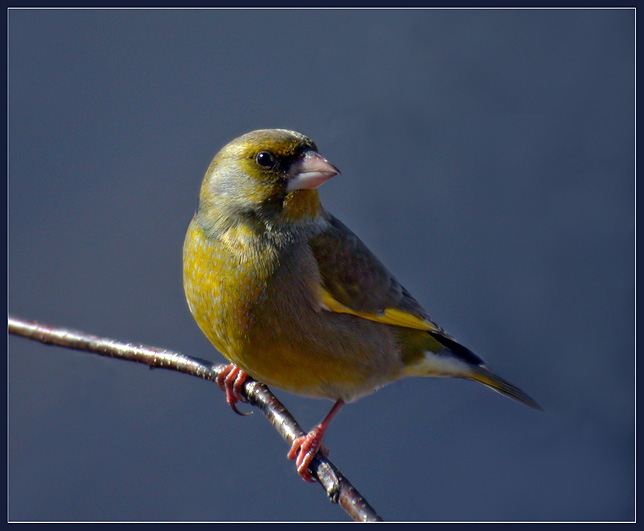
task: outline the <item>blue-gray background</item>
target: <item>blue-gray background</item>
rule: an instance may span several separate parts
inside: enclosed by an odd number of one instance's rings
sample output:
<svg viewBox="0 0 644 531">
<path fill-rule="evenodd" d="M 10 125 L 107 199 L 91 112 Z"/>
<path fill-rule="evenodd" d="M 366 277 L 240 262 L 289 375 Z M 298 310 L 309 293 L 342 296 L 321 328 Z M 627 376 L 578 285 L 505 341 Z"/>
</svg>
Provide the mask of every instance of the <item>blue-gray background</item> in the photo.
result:
<svg viewBox="0 0 644 531">
<path fill-rule="evenodd" d="M 9 22 L 9 311 L 19 316 L 222 361 L 194 323 L 185 304 L 181 280 L 181 247 L 204 171 L 217 150 L 229 140 L 254 128 L 287 127 L 308 134 L 343 173 L 320 189 L 325 206 L 359 234 L 437 322 L 542 403 L 546 413 L 532 411 L 468 381 L 411 379 L 398 382 L 343 409 L 326 437 L 332 459 L 387 520 L 633 520 L 634 514 L 634 10 L 274 10 L 119 11 L 103 10 L 11 10 Z M 286 457 L 287 446 L 258 413 L 245 419 L 233 414 L 216 386 L 187 376 L 9 338 L 9 519 L 23 520 L 345 520 L 318 486 L 303 483 Z M 307 429 L 318 423 L 331 404 L 275 391 Z"/>
</svg>

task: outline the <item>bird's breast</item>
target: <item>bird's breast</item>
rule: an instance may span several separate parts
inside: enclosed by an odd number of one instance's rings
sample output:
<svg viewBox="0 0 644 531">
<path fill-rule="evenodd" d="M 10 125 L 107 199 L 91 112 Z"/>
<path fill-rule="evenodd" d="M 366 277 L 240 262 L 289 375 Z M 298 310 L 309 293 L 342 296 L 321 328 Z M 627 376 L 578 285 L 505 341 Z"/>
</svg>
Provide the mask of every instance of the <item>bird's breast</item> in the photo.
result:
<svg viewBox="0 0 644 531">
<path fill-rule="evenodd" d="M 191 311 L 200 328 L 219 350 L 230 358 L 230 354 L 239 351 L 255 322 L 254 308 L 268 297 L 267 287 L 278 260 L 275 251 L 269 246 L 251 245 L 249 228 L 240 227 L 226 233 L 217 238 L 207 237 L 199 223 L 193 220 L 188 230 L 184 244 L 183 261 L 184 291 Z"/>
</svg>

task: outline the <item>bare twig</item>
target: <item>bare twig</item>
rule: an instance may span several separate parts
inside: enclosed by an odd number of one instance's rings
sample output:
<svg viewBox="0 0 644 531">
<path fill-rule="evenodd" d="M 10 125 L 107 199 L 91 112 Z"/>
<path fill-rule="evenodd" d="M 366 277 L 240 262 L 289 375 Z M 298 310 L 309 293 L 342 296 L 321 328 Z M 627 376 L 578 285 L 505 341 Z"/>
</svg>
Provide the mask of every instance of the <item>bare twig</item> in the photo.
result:
<svg viewBox="0 0 644 531">
<path fill-rule="evenodd" d="M 142 363 L 152 368 L 160 368 L 173 370 L 202 378 L 206 380 L 214 381 L 225 365 L 214 365 L 208 361 L 162 349 L 112 340 L 62 328 L 9 316 L 8 321 L 8 333 L 45 343 L 93 353 L 104 356 Z M 347 514 L 355 521 L 382 521 L 377 513 L 340 472 L 324 455 L 318 454 L 311 463 L 310 469 L 323 487 L 331 501 L 340 505 Z M 273 425 L 281 436 L 289 443 L 304 433 L 294 418 L 264 384 L 248 378 L 244 386 L 244 394 L 250 404 L 258 408 Z"/>
</svg>

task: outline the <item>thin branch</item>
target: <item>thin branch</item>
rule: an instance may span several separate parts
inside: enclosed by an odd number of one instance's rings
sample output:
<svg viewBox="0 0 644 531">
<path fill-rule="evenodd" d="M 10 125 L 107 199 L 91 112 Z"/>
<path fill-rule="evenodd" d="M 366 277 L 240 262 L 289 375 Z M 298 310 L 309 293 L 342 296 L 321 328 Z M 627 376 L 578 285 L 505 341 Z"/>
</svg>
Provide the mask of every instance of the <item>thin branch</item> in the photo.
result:
<svg viewBox="0 0 644 531">
<path fill-rule="evenodd" d="M 205 379 L 213 382 L 225 365 L 214 365 L 209 361 L 158 348 L 116 341 L 62 328 L 9 316 L 8 321 L 8 333 L 49 344 L 89 352 L 103 356 L 116 358 L 144 364 L 152 368 L 169 369 Z M 377 513 L 340 472 L 324 455 L 318 454 L 311 463 L 310 469 L 323 487 L 331 501 L 338 504 L 355 521 L 382 521 Z M 248 378 L 243 393 L 251 405 L 257 407 L 289 444 L 296 438 L 305 434 L 294 418 L 264 384 Z"/>
</svg>

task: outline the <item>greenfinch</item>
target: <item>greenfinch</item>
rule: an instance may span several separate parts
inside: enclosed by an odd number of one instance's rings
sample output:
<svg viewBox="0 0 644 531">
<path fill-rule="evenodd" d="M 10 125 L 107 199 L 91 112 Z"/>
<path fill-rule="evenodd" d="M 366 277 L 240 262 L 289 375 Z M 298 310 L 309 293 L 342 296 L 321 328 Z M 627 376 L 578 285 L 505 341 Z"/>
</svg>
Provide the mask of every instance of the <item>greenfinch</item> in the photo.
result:
<svg viewBox="0 0 644 531">
<path fill-rule="evenodd" d="M 212 161 L 203 179 L 197 208 L 186 235 L 183 251 L 183 282 L 188 305 L 200 329 L 230 362 L 218 380 L 232 409 L 241 398 L 240 388 L 248 377 L 302 396 L 331 399 L 336 403 L 322 422 L 307 434 L 295 440 L 287 457 L 295 459 L 298 472 L 304 480 L 313 481 L 308 465 L 322 446 L 322 439 L 331 419 L 344 404 L 370 393 L 388 383 L 410 376 L 463 378 L 476 381 L 529 406 L 540 409 L 539 405 L 523 391 L 490 371 L 480 357 L 456 341 L 431 320 L 423 308 L 352 231 L 321 206 L 317 187 L 341 172 L 318 153 L 316 145 L 301 133 L 280 129 L 250 131 L 224 146 Z"/>
</svg>

